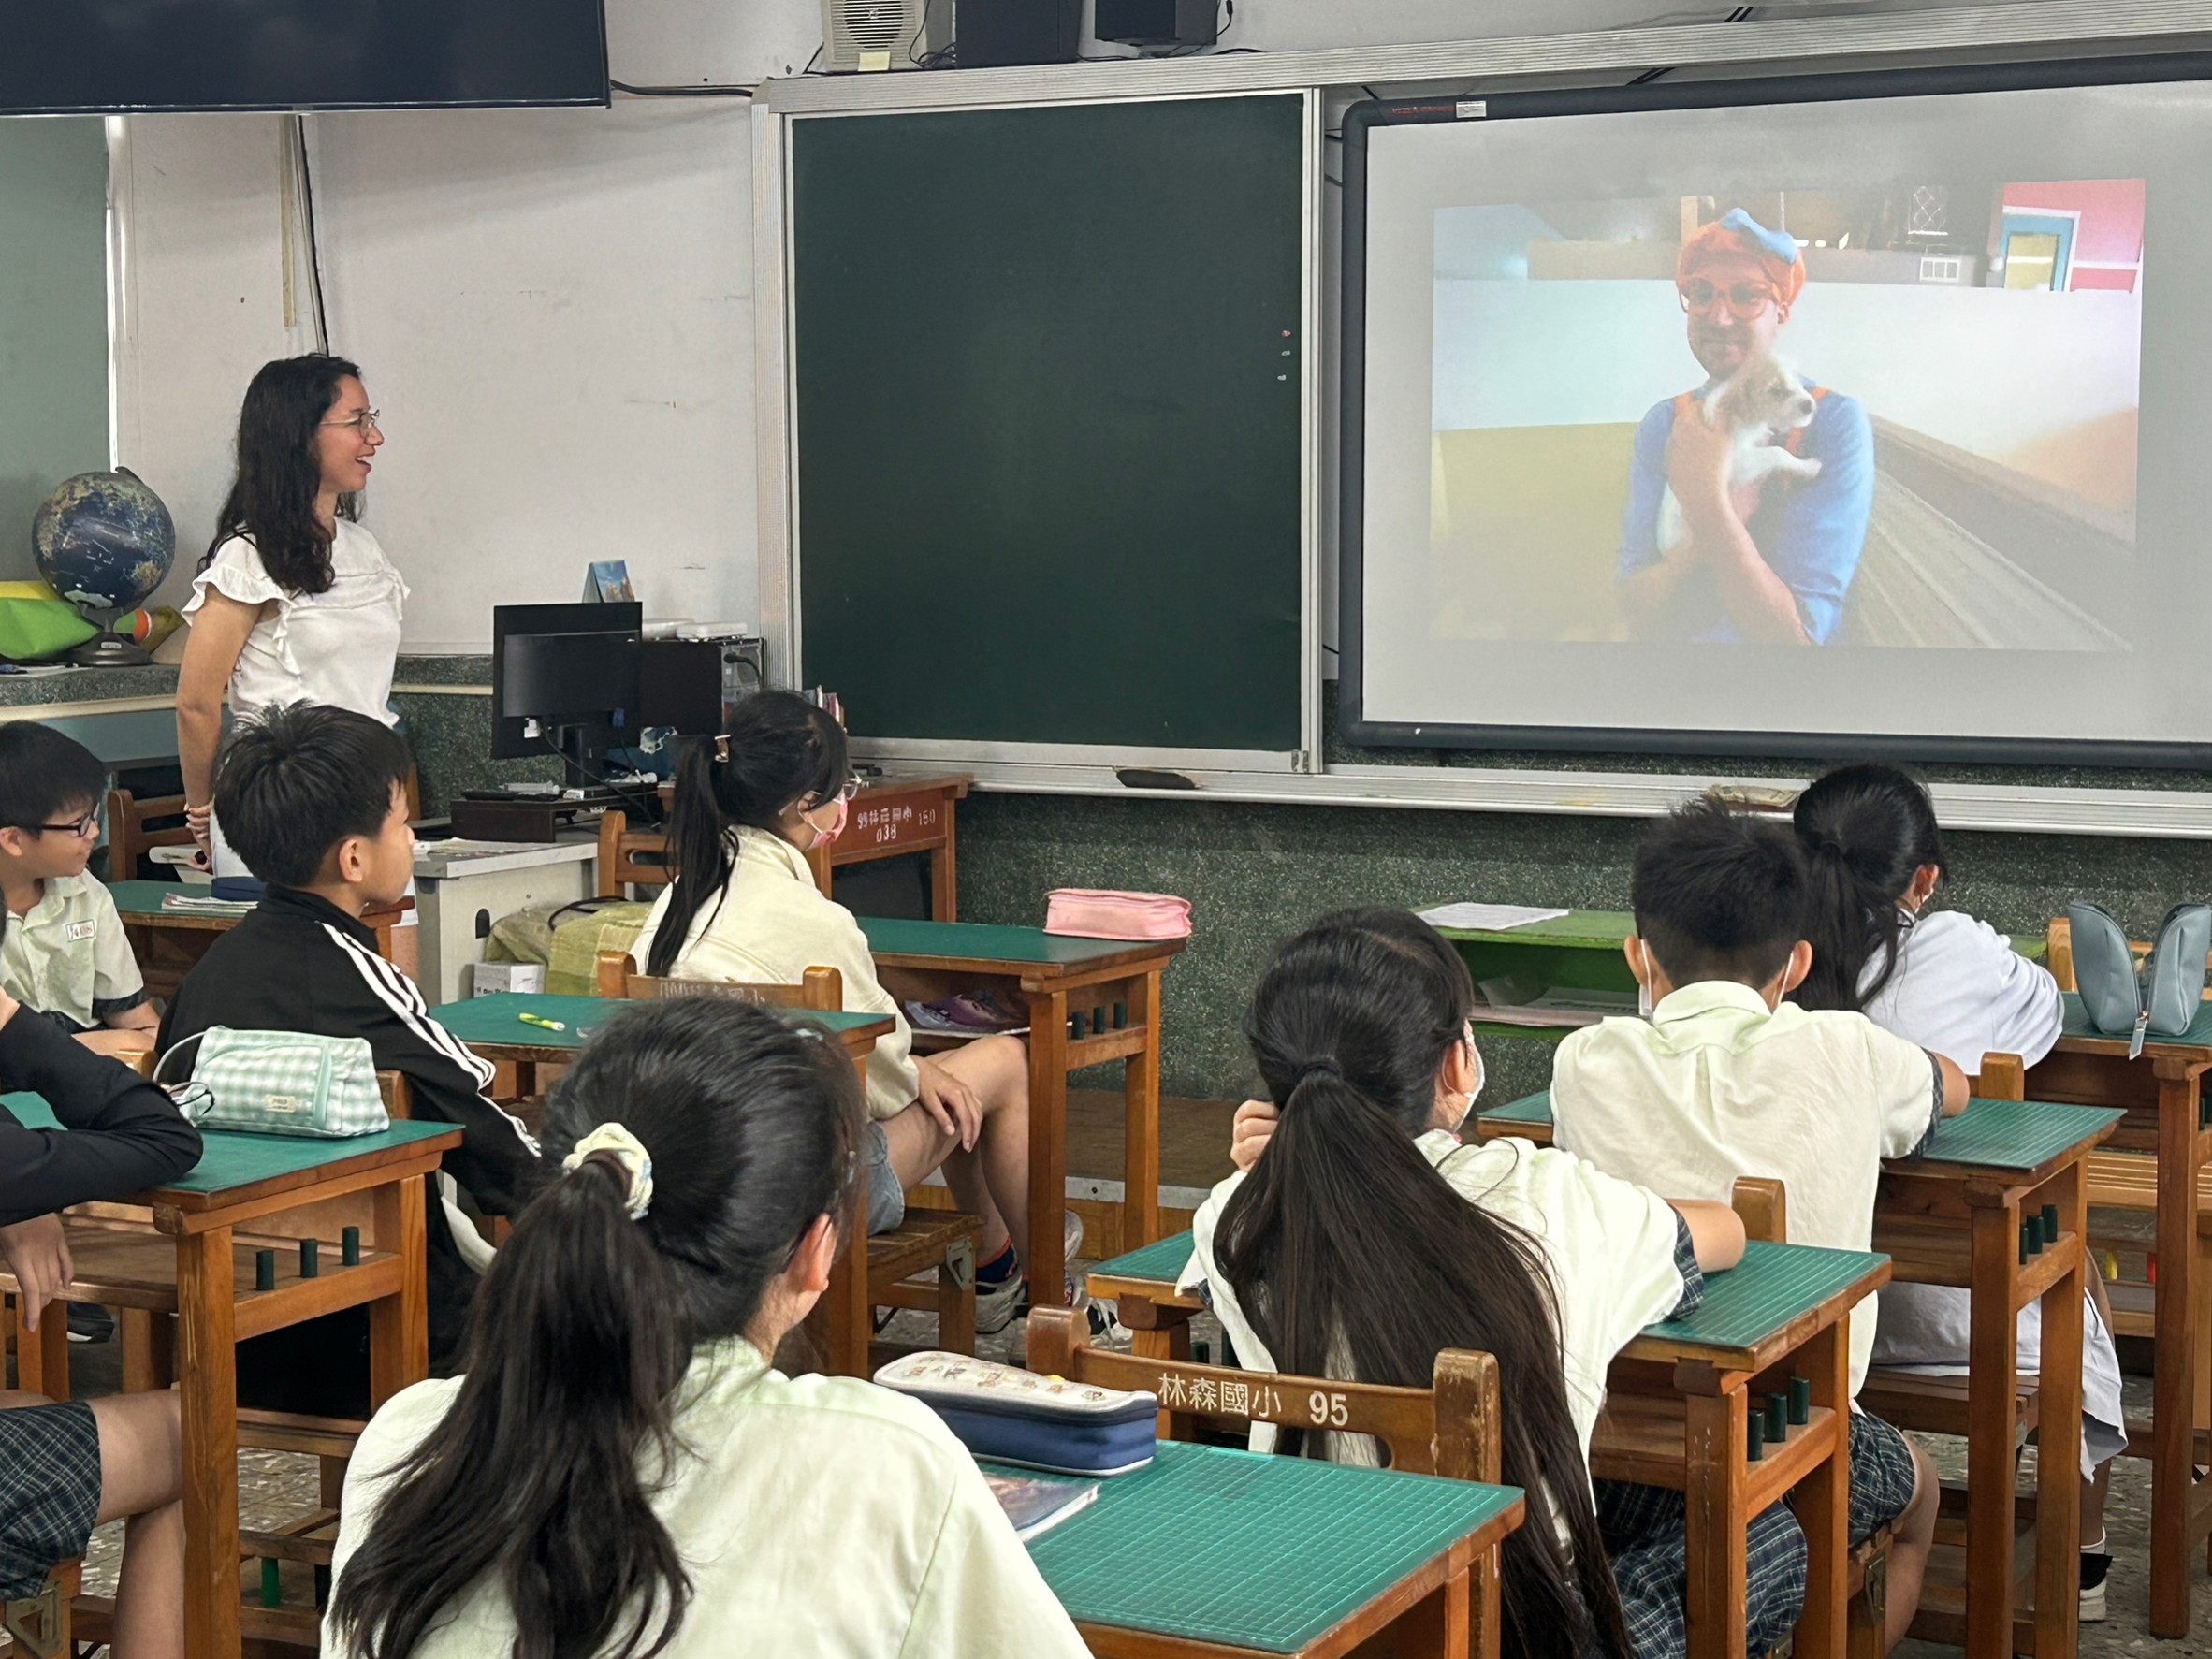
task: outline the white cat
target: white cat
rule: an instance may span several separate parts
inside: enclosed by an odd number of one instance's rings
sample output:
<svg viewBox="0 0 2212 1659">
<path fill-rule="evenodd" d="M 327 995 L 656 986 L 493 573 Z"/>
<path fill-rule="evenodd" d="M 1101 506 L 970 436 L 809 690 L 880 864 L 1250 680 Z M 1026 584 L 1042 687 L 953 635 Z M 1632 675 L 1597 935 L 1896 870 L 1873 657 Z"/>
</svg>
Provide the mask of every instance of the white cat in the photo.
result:
<svg viewBox="0 0 2212 1659">
<path fill-rule="evenodd" d="M 1779 442 L 1787 433 L 1811 425 L 1818 403 L 1792 369 L 1776 357 L 1755 356 L 1699 400 L 1707 421 L 1726 427 L 1730 433 L 1731 448 L 1726 481 L 1731 489 L 1756 485 L 1776 473 L 1805 482 L 1820 475 L 1822 462 L 1794 455 Z M 1657 546 L 1662 556 L 1670 556 L 1688 542 L 1688 531 L 1678 500 L 1669 487 L 1662 497 L 1657 522 Z"/>
</svg>

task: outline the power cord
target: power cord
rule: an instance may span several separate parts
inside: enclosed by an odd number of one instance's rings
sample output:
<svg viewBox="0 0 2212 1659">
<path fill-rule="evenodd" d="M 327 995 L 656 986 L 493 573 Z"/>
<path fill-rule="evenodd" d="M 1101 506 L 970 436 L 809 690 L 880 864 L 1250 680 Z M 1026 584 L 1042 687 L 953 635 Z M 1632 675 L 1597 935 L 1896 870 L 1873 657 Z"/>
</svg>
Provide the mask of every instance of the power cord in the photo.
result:
<svg viewBox="0 0 2212 1659">
<path fill-rule="evenodd" d="M 693 86 L 662 85 L 635 85 L 609 78 L 607 84 L 611 90 L 639 98 L 676 97 L 726 97 L 750 99 L 755 96 L 757 89 L 753 86 L 705 84 Z"/>
</svg>

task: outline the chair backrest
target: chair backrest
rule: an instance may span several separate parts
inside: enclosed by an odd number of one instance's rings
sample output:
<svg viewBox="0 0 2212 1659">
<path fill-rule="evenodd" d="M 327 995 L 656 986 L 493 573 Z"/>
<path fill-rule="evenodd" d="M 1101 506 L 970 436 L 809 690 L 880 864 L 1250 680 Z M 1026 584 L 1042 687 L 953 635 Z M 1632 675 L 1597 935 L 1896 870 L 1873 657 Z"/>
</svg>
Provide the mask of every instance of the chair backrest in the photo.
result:
<svg viewBox="0 0 2212 1659">
<path fill-rule="evenodd" d="M 1991 1052 L 1984 1055 L 1980 1071 L 1970 1080 L 1971 1094 L 1979 1098 L 2024 1102 L 2027 1098 L 2025 1087 L 2024 1065 L 2020 1055 Z"/>
<path fill-rule="evenodd" d="M 1731 1195 L 1731 1206 L 1744 1226 L 1747 1238 L 1759 1242 L 1784 1243 L 1788 1241 L 1785 1185 L 1780 1178 L 1738 1177 Z"/>
<path fill-rule="evenodd" d="M 153 847 L 192 845 L 193 837 L 182 822 L 186 800 L 182 794 L 136 800 L 128 790 L 109 790 L 105 805 L 109 851 L 109 878 L 114 880 L 138 880 L 139 857 Z M 174 819 L 176 823 L 163 828 L 148 828 L 151 820 Z"/>
<path fill-rule="evenodd" d="M 1437 1355 L 1431 1389 L 1388 1387 L 1136 1356 L 1092 1348 L 1072 1310 L 1040 1308 L 1030 1314 L 1026 1364 L 1032 1371 L 1112 1389 L 1152 1391 L 1170 1416 L 1236 1425 L 1265 1422 L 1290 1428 L 1364 1433 L 1383 1442 L 1396 1469 L 1494 1483 L 1499 1479 L 1501 1448 L 1498 1370 L 1492 1355 L 1448 1349 Z"/>
<path fill-rule="evenodd" d="M 663 885 L 673 879 L 667 865 L 667 837 L 661 831 L 631 831 L 624 813 L 610 809 L 602 818 L 599 839 L 599 897 L 627 897 L 630 883 Z"/>
<path fill-rule="evenodd" d="M 841 971 L 828 967 L 808 967 L 798 984 L 729 982 L 656 977 L 634 971 L 628 954 L 605 951 L 596 958 L 596 993 L 603 997 L 624 999 L 656 999 L 700 997 L 744 1001 L 768 1007 L 838 1012 L 843 1007 Z"/>
</svg>

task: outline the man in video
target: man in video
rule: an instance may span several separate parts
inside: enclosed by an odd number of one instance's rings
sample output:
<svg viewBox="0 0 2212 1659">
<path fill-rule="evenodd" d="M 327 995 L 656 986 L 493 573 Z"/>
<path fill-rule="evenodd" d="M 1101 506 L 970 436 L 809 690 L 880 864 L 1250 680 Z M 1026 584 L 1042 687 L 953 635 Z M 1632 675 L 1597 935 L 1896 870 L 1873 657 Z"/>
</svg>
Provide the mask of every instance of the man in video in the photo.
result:
<svg viewBox="0 0 2212 1659">
<path fill-rule="evenodd" d="M 1736 209 L 1696 231 L 1682 246 L 1675 275 L 1691 352 L 1708 377 L 1699 388 L 1652 407 L 1638 428 L 1619 567 L 1623 606 L 1637 637 L 1700 642 L 1827 643 L 1835 636 L 1864 546 L 1873 492 L 1873 434 L 1858 402 L 1804 380 L 1778 353 L 1780 336 L 1806 279 L 1797 244 Z"/>
</svg>

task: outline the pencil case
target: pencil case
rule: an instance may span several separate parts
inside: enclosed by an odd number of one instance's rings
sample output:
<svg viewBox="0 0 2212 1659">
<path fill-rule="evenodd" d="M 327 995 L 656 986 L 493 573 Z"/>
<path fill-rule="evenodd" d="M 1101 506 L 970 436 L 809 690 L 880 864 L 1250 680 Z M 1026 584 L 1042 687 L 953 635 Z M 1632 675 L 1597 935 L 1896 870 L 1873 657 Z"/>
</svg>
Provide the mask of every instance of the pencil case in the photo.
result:
<svg viewBox="0 0 2212 1659">
<path fill-rule="evenodd" d="M 1150 940 L 1186 938 L 1192 933 L 1189 901 L 1169 895 L 1101 890 L 1062 889 L 1050 892 L 1044 931 L 1050 934 L 1131 940 Z"/>
<path fill-rule="evenodd" d="M 926 1403 L 977 1458 L 1069 1475 L 1100 1477 L 1124 1473 L 1149 1464 L 1157 1450 L 1157 1399 L 1150 1392 L 1115 1390 L 1038 1375 L 1004 1364 L 939 1350 L 904 1356 L 875 1373 L 875 1383 Z"/>
<path fill-rule="evenodd" d="M 2077 988 L 2090 1024 L 2102 1034 L 2130 1038 L 2130 1058 L 2139 1057 L 2147 1036 L 2176 1037 L 2187 1032 L 2199 1013 L 2207 977 L 2207 953 L 2212 951 L 2212 907 L 2200 903 L 2175 906 L 2161 922 L 2147 962 L 2139 971 L 2117 920 L 2101 907 L 2077 900 L 2067 907 Z"/>
</svg>

